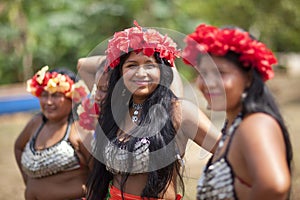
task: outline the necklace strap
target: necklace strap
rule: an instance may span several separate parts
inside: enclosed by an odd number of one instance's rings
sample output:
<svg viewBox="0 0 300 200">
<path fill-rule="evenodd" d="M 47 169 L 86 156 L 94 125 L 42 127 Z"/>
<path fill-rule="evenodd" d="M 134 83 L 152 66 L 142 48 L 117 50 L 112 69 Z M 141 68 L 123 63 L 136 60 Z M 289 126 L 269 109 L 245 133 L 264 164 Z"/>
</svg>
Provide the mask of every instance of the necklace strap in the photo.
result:
<svg viewBox="0 0 300 200">
<path fill-rule="evenodd" d="M 139 123 L 139 119 L 138 116 L 141 109 L 142 111 L 143 106 L 143 102 L 142 104 L 135 104 L 133 101 L 132 103 L 133 113 L 132 118 L 132 122 L 137 123 Z"/>
<path fill-rule="evenodd" d="M 227 137 L 230 137 L 239 125 L 242 120 L 243 116 L 242 117 L 242 113 L 239 113 L 234 120 L 228 130 L 227 132 L 226 130 L 228 125 L 228 121 L 227 119 L 223 127 L 221 133 L 222 131 L 222 136 L 220 141 L 219 142 L 218 147 L 219 151 L 224 145 L 224 143 Z M 229 143 L 231 142 L 231 138 L 230 138 L 230 142 Z"/>
<path fill-rule="evenodd" d="M 144 104 L 143 103 L 139 104 L 137 104 L 133 102 L 132 105 L 133 109 L 138 110 L 142 109 L 142 108 Z"/>
</svg>

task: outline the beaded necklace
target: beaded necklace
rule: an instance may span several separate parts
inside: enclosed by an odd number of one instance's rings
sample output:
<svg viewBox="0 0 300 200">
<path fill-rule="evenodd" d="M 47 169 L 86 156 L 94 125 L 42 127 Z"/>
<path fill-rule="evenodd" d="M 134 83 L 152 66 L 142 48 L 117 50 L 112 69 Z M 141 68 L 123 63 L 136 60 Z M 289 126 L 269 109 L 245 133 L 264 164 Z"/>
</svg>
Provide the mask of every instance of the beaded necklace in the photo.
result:
<svg viewBox="0 0 300 200">
<path fill-rule="evenodd" d="M 229 128 L 228 132 L 225 130 L 227 130 L 228 120 L 226 120 L 223 127 L 221 131 L 222 132 L 222 136 L 218 144 L 217 151 L 216 149 L 215 155 L 219 155 L 218 154 L 224 145 L 225 141 L 228 138 L 226 137 L 231 137 L 231 136 L 233 132 L 240 123 L 240 122 L 242 119 L 243 118 L 242 113 L 239 113 L 234 120 L 232 124 Z"/>
<path fill-rule="evenodd" d="M 140 104 L 135 104 L 133 101 L 132 108 L 134 109 L 132 117 L 132 122 L 137 123 L 139 122 L 138 116 L 140 111 L 142 110 L 143 104 L 144 103 Z"/>
</svg>

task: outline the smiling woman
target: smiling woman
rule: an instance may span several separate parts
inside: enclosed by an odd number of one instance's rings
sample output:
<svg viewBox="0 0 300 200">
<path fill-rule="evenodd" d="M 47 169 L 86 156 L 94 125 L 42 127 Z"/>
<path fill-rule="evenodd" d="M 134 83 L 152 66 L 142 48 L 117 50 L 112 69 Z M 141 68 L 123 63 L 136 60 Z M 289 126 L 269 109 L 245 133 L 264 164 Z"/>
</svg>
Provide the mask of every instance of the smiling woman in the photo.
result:
<svg viewBox="0 0 300 200">
<path fill-rule="evenodd" d="M 88 167 L 90 155 L 76 131 L 75 124 L 75 119 L 72 113 L 72 102 L 76 103 L 79 99 L 77 93 L 83 91 L 83 87 L 77 79 L 74 73 L 66 69 L 56 69 L 48 72 L 48 67 L 44 67 L 33 76 L 27 83 L 27 90 L 39 99 L 41 108 L 41 112 L 35 115 L 28 123 L 20 134 L 15 142 L 15 157 L 26 186 L 25 197 L 26 200 L 41 199 L 47 200 L 48 199 L 77 199 L 85 196 L 85 184 L 87 177 L 89 166 Z M 64 187 L 60 187 L 63 183 Z"/>
<path fill-rule="evenodd" d="M 101 115 L 99 119 L 99 126 L 95 131 L 94 166 L 88 184 L 88 199 L 95 200 L 117 200 L 122 199 L 126 200 L 153 199 L 181 199 L 180 189 L 184 192 L 182 177 L 180 171 L 183 163 L 182 159 L 188 139 L 192 139 L 207 150 L 213 152 L 219 133 L 204 114 L 193 104 L 177 97 L 170 88 L 174 76 L 172 68 L 175 67 L 174 61 L 179 54 L 176 43 L 169 37 L 161 34 L 154 29 L 144 28 L 135 23 L 136 27 L 129 28 L 114 34 L 113 38 L 109 41 L 106 53 L 106 70 L 110 71 L 110 77 L 107 91 L 107 95 L 101 108 Z"/>
<path fill-rule="evenodd" d="M 133 95 L 134 101 L 136 103 L 140 103 L 144 101 L 146 97 L 154 91 L 160 82 L 160 69 L 154 57 L 154 56 L 149 57 L 141 53 L 131 52 L 126 60 L 123 65 L 122 69 L 124 84 L 127 88 Z"/>
<path fill-rule="evenodd" d="M 209 160 L 199 181 L 197 189 L 197 200 L 251 199 L 277 200 L 289 199 L 291 184 L 291 170 L 293 154 L 288 129 L 270 91 L 265 82 L 274 76 L 273 66 L 277 61 L 273 52 L 247 32 L 237 27 L 227 27 L 221 28 L 204 24 L 200 24 L 193 33 L 189 34 L 185 40 L 187 44 L 183 54 L 184 61 L 199 70 L 198 86 L 208 102 L 210 109 L 220 111 L 226 111 L 226 121 L 222 130 L 222 136 L 215 154 Z"/>
</svg>

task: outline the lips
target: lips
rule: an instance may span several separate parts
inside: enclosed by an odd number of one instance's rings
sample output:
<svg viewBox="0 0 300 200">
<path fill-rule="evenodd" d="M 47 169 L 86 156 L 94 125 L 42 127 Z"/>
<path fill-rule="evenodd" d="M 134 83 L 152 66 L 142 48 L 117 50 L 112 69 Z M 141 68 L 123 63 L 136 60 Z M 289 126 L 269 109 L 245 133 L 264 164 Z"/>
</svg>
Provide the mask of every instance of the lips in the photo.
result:
<svg viewBox="0 0 300 200">
<path fill-rule="evenodd" d="M 48 112 L 52 112 L 56 110 L 55 108 L 49 107 L 45 107 L 44 110 Z"/>
<path fill-rule="evenodd" d="M 145 86 L 149 85 L 152 81 L 140 80 L 133 80 L 134 83 L 138 86 Z"/>
<path fill-rule="evenodd" d="M 204 95 L 207 99 L 211 99 L 216 98 L 223 97 L 222 94 L 223 93 L 217 92 L 205 92 Z"/>
</svg>

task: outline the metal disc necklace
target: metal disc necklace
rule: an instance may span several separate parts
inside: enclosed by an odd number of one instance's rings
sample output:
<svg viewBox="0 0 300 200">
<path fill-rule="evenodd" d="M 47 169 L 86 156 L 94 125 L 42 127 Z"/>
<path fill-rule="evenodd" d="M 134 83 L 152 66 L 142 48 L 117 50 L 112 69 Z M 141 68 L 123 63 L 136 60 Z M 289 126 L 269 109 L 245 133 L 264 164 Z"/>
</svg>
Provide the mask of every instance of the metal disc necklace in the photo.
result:
<svg viewBox="0 0 300 200">
<path fill-rule="evenodd" d="M 142 110 L 143 104 L 144 103 L 140 104 L 135 104 L 133 101 L 132 107 L 133 109 L 132 122 L 137 123 L 139 122 L 138 116 L 141 110 Z"/>
</svg>

